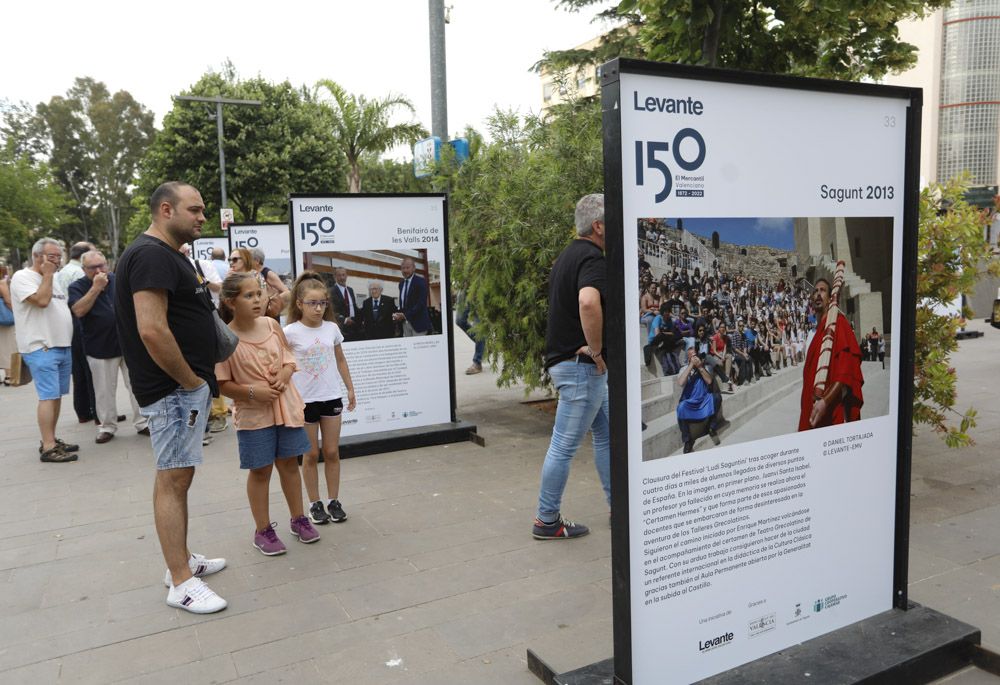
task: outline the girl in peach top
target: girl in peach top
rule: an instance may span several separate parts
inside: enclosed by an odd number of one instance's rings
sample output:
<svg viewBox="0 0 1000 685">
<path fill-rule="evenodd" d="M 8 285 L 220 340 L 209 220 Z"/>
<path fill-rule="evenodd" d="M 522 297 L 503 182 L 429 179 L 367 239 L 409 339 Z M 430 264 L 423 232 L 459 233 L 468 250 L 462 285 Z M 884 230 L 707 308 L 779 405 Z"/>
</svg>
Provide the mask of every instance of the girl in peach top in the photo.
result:
<svg viewBox="0 0 1000 685">
<path fill-rule="evenodd" d="M 297 458 L 311 448 L 304 426 L 303 401 L 290 379 L 296 368 L 295 359 L 278 323 L 262 314 L 264 296 L 259 283 L 252 273 L 231 272 L 223 282 L 220 299 L 223 306 L 232 312 L 232 320 L 228 325 L 240 339 L 237 349 L 229 359 L 216 365 L 215 373 L 222 394 L 234 400 L 234 422 L 237 432 L 241 468 L 248 470 L 247 493 L 255 525 L 254 546 L 267 556 L 282 554 L 287 550 L 277 535 L 269 514 L 269 486 L 272 469 L 277 469 L 290 514 L 290 532 L 305 544 L 319 540 L 319 535 L 304 513 L 301 482 Z"/>
</svg>

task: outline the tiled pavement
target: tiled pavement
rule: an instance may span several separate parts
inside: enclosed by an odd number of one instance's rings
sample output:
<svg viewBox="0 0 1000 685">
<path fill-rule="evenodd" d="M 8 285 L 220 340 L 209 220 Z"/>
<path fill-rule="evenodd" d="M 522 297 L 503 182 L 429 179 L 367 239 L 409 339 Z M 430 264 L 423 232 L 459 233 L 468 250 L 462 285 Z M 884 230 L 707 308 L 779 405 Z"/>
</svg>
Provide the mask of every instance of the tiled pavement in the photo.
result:
<svg viewBox="0 0 1000 685">
<path fill-rule="evenodd" d="M 272 517 L 290 549 L 286 556 L 266 559 L 251 547 L 252 528 L 232 429 L 216 436 L 191 492 L 190 538 L 193 550 L 229 558 L 229 567 L 209 582 L 231 605 L 212 616 L 196 616 L 166 607 L 162 562 L 151 520 L 152 466 L 148 443 L 125 424 L 110 444 L 94 445 L 92 426 L 79 426 L 66 403 L 59 434 L 82 444 L 80 461 L 68 465 L 39 463 L 33 387 L 0 390 L 0 683 L 94 682 L 392 683 L 537 685 L 524 660 L 529 646 L 561 672 L 611 655 L 610 537 L 605 506 L 586 446 L 573 467 L 564 508 L 568 516 L 592 526 L 592 535 L 569 543 L 533 541 L 529 533 L 540 467 L 551 427 L 551 416 L 517 389 L 497 390 L 491 373 L 464 377 L 472 345 L 456 332 L 459 417 L 477 423 L 486 448 L 468 443 L 363 457 L 344 461 L 342 495 L 349 521 L 320 528 L 323 538 L 317 545 L 299 545 L 287 532 L 287 512 L 276 477 L 272 483 Z M 960 405 L 974 404 L 981 414 L 976 447 L 950 452 L 924 431 L 915 440 L 911 560 L 911 598 L 983 628 L 985 645 L 1000 648 L 1000 452 L 996 448 L 1000 427 L 996 382 L 1000 368 L 1000 331 L 983 327 L 987 337 L 963 342 L 955 361 L 961 383 Z M 974 673 L 957 675 L 953 682 L 984 682 Z"/>
</svg>

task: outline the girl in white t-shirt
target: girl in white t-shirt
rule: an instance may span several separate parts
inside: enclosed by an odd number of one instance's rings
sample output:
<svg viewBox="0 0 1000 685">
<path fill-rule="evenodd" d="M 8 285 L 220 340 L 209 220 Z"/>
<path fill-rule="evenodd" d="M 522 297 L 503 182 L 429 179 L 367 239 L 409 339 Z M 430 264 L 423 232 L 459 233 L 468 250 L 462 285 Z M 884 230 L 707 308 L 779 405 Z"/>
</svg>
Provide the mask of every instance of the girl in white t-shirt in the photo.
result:
<svg viewBox="0 0 1000 685">
<path fill-rule="evenodd" d="M 303 455 L 302 470 L 307 494 L 311 502 L 309 516 L 314 524 L 345 521 L 347 517 L 339 501 L 340 470 L 339 443 L 343 406 L 341 380 L 347 391 L 347 411 L 353 411 L 357 403 L 347 361 L 341 347 L 344 337 L 334 320 L 334 310 L 330 305 L 327 287 L 315 272 L 305 271 L 298 278 L 293 287 L 284 334 L 297 360 L 298 368 L 292 379 L 305 403 L 305 426 L 311 442 L 311 450 Z M 317 463 L 320 450 L 320 432 L 328 499 L 320 500 Z M 339 376 L 334 371 L 334 363 Z"/>
</svg>

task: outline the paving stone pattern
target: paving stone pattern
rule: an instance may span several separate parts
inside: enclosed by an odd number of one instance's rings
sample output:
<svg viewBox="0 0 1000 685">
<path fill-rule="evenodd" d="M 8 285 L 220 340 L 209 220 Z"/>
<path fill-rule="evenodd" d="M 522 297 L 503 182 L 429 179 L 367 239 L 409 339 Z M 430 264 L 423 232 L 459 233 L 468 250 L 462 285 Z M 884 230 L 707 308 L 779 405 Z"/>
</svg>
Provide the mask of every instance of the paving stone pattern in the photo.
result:
<svg viewBox="0 0 1000 685">
<path fill-rule="evenodd" d="M 162 560 L 153 527 L 151 501 L 153 468 L 148 442 L 124 426 L 108 445 L 94 445 L 94 426 L 77 424 L 67 400 L 59 426 L 60 437 L 81 443 L 81 461 L 67 465 L 38 462 L 34 387 L 0 388 L 0 628 L 0 683 L 380 683 L 536 685 L 539 681 L 526 670 L 525 653 L 530 646 L 559 671 L 568 671 L 611 655 L 610 530 L 589 444 L 583 447 L 573 466 L 564 504 L 566 515 L 593 527 L 591 536 L 570 542 L 535 542 L 529 533 L 552 418 L 543 405 L 526 402 L 522 388 L 497 390 L 494 374 L 461 375 L 473 351 L 467 338 L 455 329 L 459 416 L 477 423 L 487 447 L 464 443 L 345 460 L 341 498 L 351 518 L 343 524 L 322 526 L 320 543 L 300 545 L 287 533 L 288 516 L 276 477 L 271 484 L 272 517 L 290 550 L 284 557 L 265 558 L 251 547 L 252 527 L 232 429 L 217 435 L 197 473 L 190 499 L 190 542 L 194 551 L 228 557 L 229 567 L 209 582 L 231 604 L 222 613 L 200 617 L 166 607 Z M 950 452 L 924 430 L 915 441 L 911 577 L 912 598 L 982 628 L 986 645 L 1000 647 L 1000 465 L 995 448 L 1000 431 L 996 394 L 998 332 L 988 328 L 986 337 L 963 342 L 956 359 L 961 385 L 960 405 L 975 404 L 980 411 L 977 447 Z"/>
</svg>

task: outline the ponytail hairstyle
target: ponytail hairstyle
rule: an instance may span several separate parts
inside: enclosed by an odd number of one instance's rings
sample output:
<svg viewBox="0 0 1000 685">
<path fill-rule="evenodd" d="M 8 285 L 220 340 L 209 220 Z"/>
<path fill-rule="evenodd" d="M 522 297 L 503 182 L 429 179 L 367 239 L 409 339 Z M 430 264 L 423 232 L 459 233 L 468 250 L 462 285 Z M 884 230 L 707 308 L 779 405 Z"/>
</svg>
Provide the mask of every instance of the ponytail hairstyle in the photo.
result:
<svg viewBox="0 0 1000 685">
<path fill-rule="evenodd" d="M 252 272 L 242 272 L 230 270 L 223 281 L 219 298 L 219 313 L 224 322 L 230 323 L 234 317 L 234 310 L 227 304 L 226 300 L 232 299 L 238 296 L 242 288 L 243 281 L 247 279 L 252 279 L 256 282 L 256 275 Z"/>
<path fill-rule="evenodd" d="M 314 290 L 320 290 L 326 293 L 326 298 L 330 300 L 330 291 L 318 273 L 313 271 L 303 271 L 296 280 L 291 289 L 291 296 L 286 315 L 286 320 L 289 324 L 300 321 L 302 317 L 302 310 L 299 303 L 307 291 Z M 333 304 L 329 302 L 323 313 L 323 320 L 335 322 L 335 314 Z"/>
</svg>

